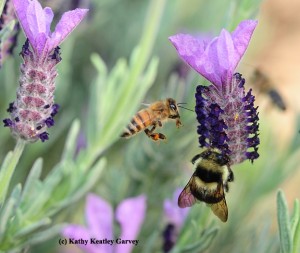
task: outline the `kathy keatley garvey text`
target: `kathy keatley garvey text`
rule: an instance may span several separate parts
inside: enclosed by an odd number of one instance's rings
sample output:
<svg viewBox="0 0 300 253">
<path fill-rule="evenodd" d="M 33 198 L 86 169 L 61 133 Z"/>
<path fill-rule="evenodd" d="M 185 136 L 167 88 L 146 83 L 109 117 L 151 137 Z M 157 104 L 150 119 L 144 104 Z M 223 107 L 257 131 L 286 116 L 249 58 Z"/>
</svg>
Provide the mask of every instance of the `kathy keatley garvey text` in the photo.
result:
<svg viewBox="0 0 300 253">
<path fill-rule="evenodd" d="M 81 239 L 83 238 L 78 239 L 72 238 L 68 238 L 70 239 L 61 239 L 59 240 L 59 244 L 64 244 L 64 245 L 68 244 L 79 245 L 84 245 L 91 244 L 95 245 L 102 244 L 110 245 L 117 244 L 132 244 L 136 246 L 138 245 L 139 241 L 140 240 L 127 240 L 120 238 L 114 239 L 116 240 L 110 239 L 106 239 L 108 238 L 102 239 L 93 238 L 87 239 Z"/>
</svg>

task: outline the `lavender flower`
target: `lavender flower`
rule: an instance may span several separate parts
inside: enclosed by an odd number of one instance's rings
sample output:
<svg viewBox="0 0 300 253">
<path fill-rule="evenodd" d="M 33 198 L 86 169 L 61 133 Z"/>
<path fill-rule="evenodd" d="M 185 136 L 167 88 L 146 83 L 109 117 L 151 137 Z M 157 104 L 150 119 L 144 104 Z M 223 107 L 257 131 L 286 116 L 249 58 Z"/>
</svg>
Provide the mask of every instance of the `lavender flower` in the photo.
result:
<svg viewBox="0 0 300 253">
<path fill-rule="evenodd" d="M 259 139 L 258 136 L 258 116 L 257 107 L 254 107 L 254 98 L 251 88 L 246 94 L 244 85 L 245 81 L 241 74 L 234 72 L 248 45 L 253 32 L 257 24 L 257 21 L 247 20 L 240 23 L 234 32 L 230 33 L 223 29 L 220 36 L 208 41 L 198 39 L 187 34 L 180 34 L 169 37 L 178 52 L 179 56 L 195 70 L 212 83 L 208 86 L 198 85 L 196 92 L 196 105 L 195 109 L 199 123 L 198 130 L 200 147 L 214 148 L 219 150 L 230 157 L 230 164 L 236 164 L 248 159 L 252 161 L 259 157 L 258 150 Z M 247 150 L 252 147 L 252 151 Z"/>
<path fill-rule="evenodd" d="M 44 141 L 48 139 L 48 134 L 46 130 L 54 125 L 53 116 L 58 113 L 59 106 L 54 103 L 55 77 L 58 75 L 55 67 L 61 60 L 59 46 L 63 41 L 83 19 L 88 10 L 84 9 L 77 9 L 64 13 L 57 25 L 53 33 L 49 30 L 53 17 L 53 11 L 48 7 L 43 9 L 37 0 L 13 0 L 13 4 L 15 9 L 16 14 L 27 39 L 22 49 L 21 54 L 24 61 L 20 68 L 21 74 L 19 81 L 20 86 L 17 91 L 17 99 L 9 105 L 8 111 L 11 118 L 3 120 L 5 126 L 10 127 L 12 133 L 16 138 L 20 138 L 30 142 L 34 142 L 40 139 Z"/>
<path fill-rule="evenodd" d="M 168 252 L 172 249 L 175 244 L 177 240 L 178 235 L 183 224 L 189 211 L 188 209 L 183 209 L 178 207 L 178 199 L 180 192 L 181 194 L 182 189 L 177 189 L 174 193 L 172 199 L 166 199 L 164 202 L 164 215 L 167 222 L 166 221 L 167 224 L 163 232 L 163 252 Z"/>
<path fill-rule="evenodd" d="M 7 57 L 13 53 L 13 49 L 14 49 L 16 45 L 16 41 L 18 34 L 20 30 L 19 23 L 15 23 L 13 30 L 10 33 L 7 38 L 6 38 L 2 41 L 0 41 L 0 68 L 1 68 L 4 61 Z M 11 21 L 16 19 L 12 2 L 12 0 L 7 0 L 4 6 L 3 11 L 0 18 L 0 31 L 4 29 Z"/>
<path fill-rule="evenodd" d="M 130 253 L 134 247 L 134 243 L 128 244 L 122 243 L 122 240 L 134 240 L 137 244 L 139 240 L 135 240 L 138 234 L 139 232 L 145 217 L 146 207 L 146 197 L 143 195 L 136 197 L 123 200 L 116 209 L 115 217 L 118 223 L 120 224 L 121 232 L 120 236 L 114 239 L 113 226 L 113 211 L 111 206 L 103 199 L 93 194 L 89 194 L 87 198 L 85 213 L 87 223 L 87 227 L 76 225 L 69 225 L 63 229 L 62 234 L 70 240 L 81 240 L 79 239 L 87 240 L 87 244 L 80 244 L 79 247 L 87 253 Z M 98 240 L 102 240 L 102 244 L 93 244 L 94 239 Z"/>
</svg>

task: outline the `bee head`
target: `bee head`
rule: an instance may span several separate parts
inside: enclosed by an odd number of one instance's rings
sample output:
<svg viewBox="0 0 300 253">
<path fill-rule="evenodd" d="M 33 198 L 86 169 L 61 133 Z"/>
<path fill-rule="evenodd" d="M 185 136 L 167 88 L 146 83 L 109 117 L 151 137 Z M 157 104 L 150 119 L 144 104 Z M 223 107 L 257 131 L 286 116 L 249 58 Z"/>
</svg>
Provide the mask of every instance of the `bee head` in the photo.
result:
<svg viewBox="0 0 300 253">
<path fill-rule="evenodd" d="M 221 166 L 225 165 L 229 163 L 229 157 L 226 155 L 221 154 L 217 152 L 211 150 L 207 150 L 202 153 L 201 152 L 201 157 L 204 159 L 213 161 L 217 164 Z"/>
<path fill-rule="evenodd" d="M 174 119 L 180 118 L 180 117 L 176 101 L 173 99 L 172 98 L 168 98 L 167 101 L 167 107 L 168 105 L 170 115 L 169 118 Z"/>
</svg>

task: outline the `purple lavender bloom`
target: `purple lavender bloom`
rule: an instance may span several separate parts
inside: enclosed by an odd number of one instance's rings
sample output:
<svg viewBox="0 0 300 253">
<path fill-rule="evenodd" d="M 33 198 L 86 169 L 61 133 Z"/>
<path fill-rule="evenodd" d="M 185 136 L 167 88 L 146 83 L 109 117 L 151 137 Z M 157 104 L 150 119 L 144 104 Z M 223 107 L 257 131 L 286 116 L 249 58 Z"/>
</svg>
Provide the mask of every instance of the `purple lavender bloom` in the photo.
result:
<svg viewBox="0 0 300 253">
<path fill-rule="evenodd" d="M 115 238 L 113 230 L 113 224 L 114 216 L 112 207 L 106 201 L 94 194 L 88 194 L 87 199 L 85 213 L 87 224 L 87 228 L 79 225 L 69 225 L 63 229 L 62 234 L 71 240 L 81 239 L 88 240 L 87 245 L 82 244 L 78 246 L 87 253 L 130 253 L 135 245 L 131 244 L 124 244 L 118 239 L 129 240 L 135 240 L 139 232 L 144 220 L 146 211 L 146 197 L 143 195 L 136 197 L 123 200 L 116 209 L 115 215 L 116 221 L 120 224 L 121 232 L 119 237 Z M 112 246 L 107 242 L 103 244 L 93 244 L 93 238 L 100 240 L 113 240 Z"/>
<path fill-rule="evenodd" d="M 241 22 L 234 32 L 230 33 L 223 28 L 219 36 L 209 41 L 199 39 L 187 34 L 180 34 L 172 36 L 169 38 L 177 50 L 180 57 L 195 70 L 212 83 L 208 86 L 199 85 L 196 90 L 196 105 L 195 109 L 199 123 L 198 130 L 200 147 L 214 148 L 219 150 L 230 157 L 230 164 L 236 164 L 248 159 L 252 161 L 259 157 L 258 150 L 259 139 L 258 136 L 258 116 L 257 107 L 254 107 L 254 97 L 251 93 L 251 88 L 246 94 L 244 85 L 245 81 L 241 74 L 234 72 L 246 49 L 253 33 L 258 21 L 249 20 Z M 248 151 L 249 147 L 253 150 Z"/>
<path fill-rule="evenodd" d="M 51 8 L 47 7 L 43 9 L 37 0 L 13 0 L 13 3 L 17 17 L 19 21 L 27 39 L 22 49 L 21 54 L 24 61 L 20 68 L 21 74 L 19 81 L 20 85 L 17 91 L 17 98 L 14 102 L 10 104 L 8 110 L 12 124 L 7 124 L 6 118 L 4 124 L 10 128 L 14 136 L 25 140 L 28 142 L 34 142 L 40 139 L 44 141 L 48 139 L 47 127 L 48 128 L 54 125 L 53 116 L 58 113 L 59 106 L 54 103 L 55 79 L 58 74 L 55 67 L 61 60 L 59 46 L 63 41 L 75 28 L 79 24 L 86 14 L 88 10 L 84 9 L 77 9 L 64 13 L 62 17 L 56 26 L 54 32 L 49 31 L 53 17 L 53 13 Z"/>
<path fill-rule="evenodd" d="M 177 189 L 174 193 L 172 199 L 166 199 L 164 202 L 164 214 L 166 222 L 166 226 L 163 232 L 163 252 L 168 252 L 172 249 L 175 244 L 177 240 L 178 235 L 183 224 L 188 214 L 189 210 L 189 209 L 178 208 L 178 198 L 182 190 L 183 189 Z"/>
</svg>

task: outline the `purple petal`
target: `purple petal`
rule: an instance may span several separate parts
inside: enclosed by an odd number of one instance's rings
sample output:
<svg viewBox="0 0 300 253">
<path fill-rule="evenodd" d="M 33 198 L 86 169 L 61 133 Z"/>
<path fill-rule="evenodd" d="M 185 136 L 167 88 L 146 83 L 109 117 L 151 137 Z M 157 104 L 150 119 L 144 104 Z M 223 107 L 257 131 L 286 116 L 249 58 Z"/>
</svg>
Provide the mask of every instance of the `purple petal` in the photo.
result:
<svg viewBox="0 0 300 253">
<path fill-rule="evenodd" d="M 173 197 L 173 199 L 172 200 L 166 199 L 164 202 L 164 214 L 168 222 L 173 224 L 178 228 L 180 229 L 189 211 L 189 209 L 185 209 L 181 208 L 178 207 L 178 198 L 182 190 L 183 189 L 178 189 L 174 192 Z"/>
<path fill-rule="evenodd" d="M 241 22 L 232 34 L 232 39 L 234 43 L 236 49 L 241 57 L 242 57 L 244 53 L 248 46 L 249 42 L 256 27 L 258 22 L 255 20 L 246 20 Z"/>
<path fill-rule="evenodd" d="M 84 243 L 78 245 L 81 249 L 88 253 L 106 253 L 105 251 L 98 248 L 97 246 L 90 243 L 90 238 L 92 237 L 91 235 L 87 229 L 81 226 L 77 225 L 68 225 L 61 232 L 64 237 L 68 238 L 67 240 L 78 240 L 82 239 L 84 240 L 88 240 L 88 242 L 85 246 Z M 68 242 L 69 245 L 69 241 Z"/>
<path fill-rule="evenodd" d="M 51 33 L 51 25 L 54 15 L 52 9 L 48 7 L 44 8 L 45 17 L 46 25 L 46 33 L 49 37 Z"/>
<path fill-rule="evenodd" d="M 13 0 L 13 4 L 15 9 L 16 14 L 24 32 L 26 36 L 29 40 L 30 42 L 34 42 L 34 37 L 30 29 L 27 18 L 27 9 L 29 5 L 30 1 L 28 0 Z"/>
<path fill-rule="evenodd" d="M 46 33 L 46 20 L 44 11 L 42 8 L 42 7 L 38 1 L 34 0 L 32 1 L 30 1 L 29 6 L 28 6 L 26 15 L 30 30 L 33 35 L 36 35 L 40 33 Z"/>
<path fill-rule="evenodd" d="M 146 209 L 146 196 L 142 195 L 137 197 L 123 200 L 119 205 L 116 210 L 116 219 L 119 223 L 121 227 L 121 232 L 120 239 L 134 240 L 136 239 L 141 227 L 145 217 Z M 116 244 L 116 253 L 130 253 L 134 245 L 132 244 Z"/>
<path fill-rule="evenodd" d="M 99 238 L 102 238 L 113 239 L 113 212 L 112 208 L 106 201 L 94 194 L 90 194 L 87 197 L 85 213 L 86 211 L 86 220 L 91 234 Z"/>
<path fill-rule="evenodd" d="M 32 43 L 32 45 L 36 52 L 37 51 L 40 55 L 44 49 L 48 38 L 46 34 L 44 33 L 40 33 L 35 35 L 35 39 L 34 46 Z"/>
<path fill-rule="evenodd" d="M 52 33 L 51 40 L 49 43 L 49 47 L 48 50 L 50 51 L 62 43 L 62 42 L 75 28 L 82 20 L 85 16 L 88 11 L 87 9 L 78 9 L 64 13 L 62 17 L 56 26 L 55 31 Z"/>
<path fill-rule="evenodd" d="M 222 30 L 220 36 L 215 38 L 209 43 L 200 39 L 184 34 L 178 34 L 169 38 L 177 50 L 180 57 L 186 62 L 195 70 L 215 85 L 219 87 L 230 84 L 235 69 L 246 49 L 248 45 L 253 32 L 257 24 L 257 21 L 248 20 L 240 23 L 234 32 L 231 34 L 225 30 Z"/>
</svg>

